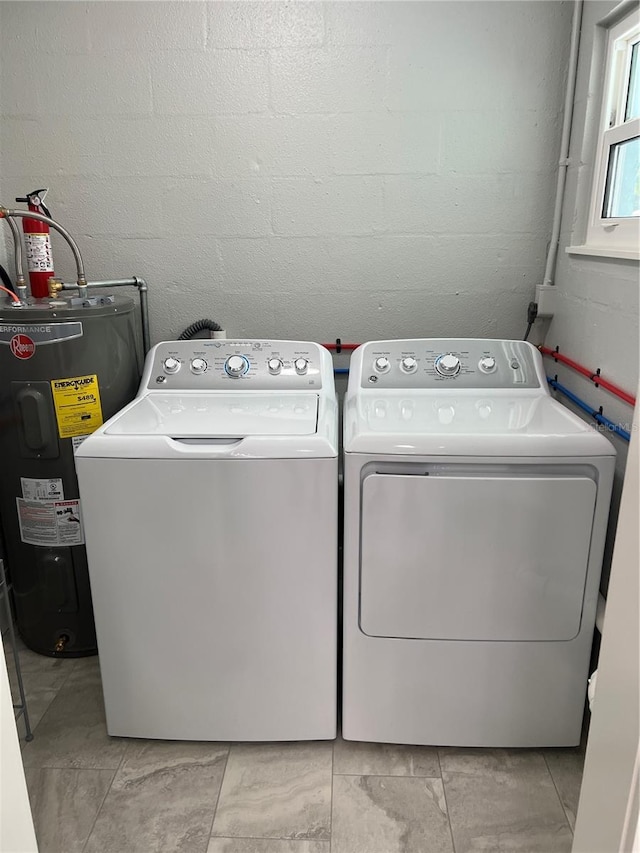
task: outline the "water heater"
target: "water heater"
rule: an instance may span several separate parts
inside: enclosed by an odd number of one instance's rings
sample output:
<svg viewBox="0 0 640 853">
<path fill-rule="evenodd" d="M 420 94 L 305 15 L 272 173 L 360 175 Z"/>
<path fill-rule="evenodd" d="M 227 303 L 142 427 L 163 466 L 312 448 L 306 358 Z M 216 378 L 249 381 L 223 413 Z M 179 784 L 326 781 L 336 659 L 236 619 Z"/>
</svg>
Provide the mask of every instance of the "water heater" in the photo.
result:
<svg viewBox="0 0 640 853">
<path fill-rule="evenodd" d="M 96 653 L 96 641 L 85 550 L 84 525 L 74 463 L 74 450 L 82 440 L 135 396 L 140 377 L 141 358 L 132 299 L 119 296 L 85 299 L 35 299 L 15 307 L 8 301 L 0 306 L 0 522 L 13 588 L 17 624 L 23 640 L 32 650 L 49 655 L 78 656 Z"/>
</svg>

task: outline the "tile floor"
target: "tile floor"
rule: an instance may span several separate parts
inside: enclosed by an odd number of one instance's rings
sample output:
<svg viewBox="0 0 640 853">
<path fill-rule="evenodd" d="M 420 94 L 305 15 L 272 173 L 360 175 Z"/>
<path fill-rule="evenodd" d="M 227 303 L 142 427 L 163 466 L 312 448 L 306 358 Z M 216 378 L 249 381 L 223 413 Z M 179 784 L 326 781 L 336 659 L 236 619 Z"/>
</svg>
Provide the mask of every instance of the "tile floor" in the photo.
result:
<svg viewBox="0 0 640 853">
<path fill-rule="evenodd" d="M 164 742 L 110 738 L 106 735 L 98 659 L 58 660 L 42 657 L 22 648 L 21 656 L 35 738 L 22 748 L 40 853 L 332 853 L 507 853 L 559 853 L 570 850 L 583 763 L 583 750 L 470 750 L 349 743 L 339 739 L 334 743 L 246 744 Z"/>
</svg>

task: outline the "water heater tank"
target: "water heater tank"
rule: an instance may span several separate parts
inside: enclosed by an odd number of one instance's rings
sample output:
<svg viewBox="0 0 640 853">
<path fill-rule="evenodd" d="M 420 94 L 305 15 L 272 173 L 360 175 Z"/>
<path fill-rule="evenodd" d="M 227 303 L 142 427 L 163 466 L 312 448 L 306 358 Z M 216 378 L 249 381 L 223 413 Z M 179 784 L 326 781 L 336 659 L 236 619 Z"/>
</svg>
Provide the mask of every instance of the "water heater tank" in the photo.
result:
<svg viewBox="0 0 640 853">
<path fill-rule="evenodd" d="M 74 463 L 74 450 L 83 439 L 134 397 L 140 380 L 142 358 L 137 336 L 133 300 L 119 296 L 100 299 L 37 300 L 21 308 L 0 306 L 0 526 L 14 594 L 17 625 L 24 642 L 35 651 L 48 655 L 79 656 L 96 653 L 96 641 L 84 539 L 84 527 Z"/>
</svg>

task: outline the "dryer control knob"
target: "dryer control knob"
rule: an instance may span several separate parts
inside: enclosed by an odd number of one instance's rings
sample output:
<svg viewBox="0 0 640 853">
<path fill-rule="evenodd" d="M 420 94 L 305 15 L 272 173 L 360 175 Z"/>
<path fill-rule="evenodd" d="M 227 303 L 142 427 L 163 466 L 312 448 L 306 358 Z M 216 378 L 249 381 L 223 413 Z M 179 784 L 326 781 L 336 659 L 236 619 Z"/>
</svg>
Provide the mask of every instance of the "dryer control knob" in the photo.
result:
<svg viewBox="0 0 640 853">
<path fill-rule="evenodd" d="M 406 357 L 401 360 L 400 366 L 402 370 L 407 373 L 411 373 L 416 371 L 417 367 L 417 362 L 415 358 L 411 357 Z"/>
<path fill-rule="evenodd" d="M 388 358 L 384 357 L 377 357 L 374 362 L 374 368 L 377 372 L 382 373 L 387 372 L 390 367 L 390 363 Z"/>
<path fill-rule="evenodd" d="M 490 356 L 486 356 L 481 358 L 478 365 L 481 371 L 487 373 L 493 372 L 496 368 L 496 359 Z"/>
<path fill-rule="evenodd" d="M 304 358 L 299 358 L 295 360 L 294 365 L 297 374 L 304 375 L 307 371 L 308 364 L 308 360 Z"/>
<path fill-rule="evenodd" d="M 236 355 L 228 357 L 224 365 L 226 373 L 230 376 L 236 378 L 245 374 L 249 368 L 249 364 L 247 360 L 244 356 Z"/>
<path fill-rule="evenodd" d="M 163 365 L 165 372 L 169 374 L 173 374 L 178 372 L 180 368 L 180 361 L 173 357 L 168 357 L 164 360 Z"/>
<path fill-rule="evenodd" d="M 438 373 L 443 376 L 454 376 L 460 371 L 460 359 L 456 356 L 450 353 L 441 355 L 435 360 L 435 368 Z"/>
<path fill-rule="evenodd" d="M 201 374 L 205 372 L 207 368 L 207 363 L 205 359 L 201 358 L 195 358 L 191 360 L 190 369 L 195 374 Z"/>
<path fill-rule="evenodd" d="M 281 360 L 278 358 L 273 358 L 268 360 L 268 370 L 272 375 L 276 375 L 280 373 L 283 365 Z"/>
</svg>

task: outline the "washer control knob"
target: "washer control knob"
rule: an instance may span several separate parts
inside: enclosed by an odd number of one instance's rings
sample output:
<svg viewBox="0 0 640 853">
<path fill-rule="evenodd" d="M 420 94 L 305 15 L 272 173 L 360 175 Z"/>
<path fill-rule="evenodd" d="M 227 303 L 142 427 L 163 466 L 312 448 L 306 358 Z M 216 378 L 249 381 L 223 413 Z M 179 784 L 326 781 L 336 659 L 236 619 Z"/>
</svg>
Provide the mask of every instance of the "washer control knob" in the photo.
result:
<svg viewBox="0 0 640 853">
<path fill-rule="evenodd" d="M 278 375 L 281 371 L 283 366 L 282 361 L 278 358 L 272 358 L 268 360 L 268 368 L 269 372 L 273 375 Z"/>
<path fill-rule="evenodd" d="M 201 374 L 205 372 L 208 366 L 206 360 L 202 358 L 197 357 L 192 359 L 190 365 L 191 371 L 195 374 Z"/>
<path fill-rule="evenodd" d="M 383 356 L 375 359 L 374 364 L 374 369 L 379 373 L 384 373 L 388 371 L 390 367 L 390 363 L 388 358 Z"/>
<path fill-rule="evenodd" d="M 233 355 L 228 357 L 224 365 L 225 371 L 231 377 L 237 378 L 245 374 L 249 368 L 248 360 L 244 356 L 238 355 Z"/>
<path fill-rule="evenodd" d="M 167 357 L 163 363 L 164 371 L 169 374 L 173 374 L 178 372 L 180 368 L 180 361 L 173 357 Z"/>
<path fill-rule="evenodd" d="M 439 356 L 435 361 L 435 368 L 438 373 L 443 376 L 454 376 L 460 371 L 460 359 L 456 356 L 450 353 Z"/>
<path fill-rule="evenodd" d="M 402 370 L 406 373 L 412 373 L 416 371 L 417 367 L 417 362 L 415 358 L 411 357 L 406 357 L 401 360 L 400 365 Z"/>
<path fill-rule="evenodd" d="M 303 375 L 307 372 L 308 364 L 308 360 L 304 358 L 299 358 L 295 360 L 294 365 L 297 374 Z"/>
<path fill-rule="evenodd" d="M 493 372 L 496 368 L 496 361 L 494 357 L 488 356 L 484 356 L 479 361 L 479 368 L 482 372 L 489 373 Z"/>
</svg>

